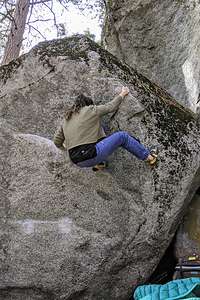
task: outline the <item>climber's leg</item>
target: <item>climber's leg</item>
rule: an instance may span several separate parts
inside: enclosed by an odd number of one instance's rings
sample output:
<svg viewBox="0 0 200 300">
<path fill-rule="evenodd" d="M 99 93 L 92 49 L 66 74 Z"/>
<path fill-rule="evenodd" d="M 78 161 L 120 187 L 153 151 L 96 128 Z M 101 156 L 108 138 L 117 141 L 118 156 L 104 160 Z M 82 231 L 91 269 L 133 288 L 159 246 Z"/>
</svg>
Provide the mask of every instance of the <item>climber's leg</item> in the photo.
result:
<svg viewBox="0 0 200 300">
<path fill-rule="evenodd" d="M 106 160 L 117 148 L 121 146 L 131 153 L 139 159 L 142 160 L 153 161 L 154 157 L 151 154 L 150 150 L 149 150 L 142 145 L 138 140 L 128 134 L 127 132 L 123 131 L 119 131 L 105 138 L 101 141 L 96 144 L 97 155 L 95 158 L 85 161 L 78 163 L 77 165 L 81 167 L 90 167 L 95 165 L 101 162 Z"/>
<path fill-rule="evenodd" d="M 147 159 L 147 158 L 150 153 L 150 151 L 146 148 L 136 139 L 128 134 L 127 132 L 123 131 L 118 131 L 109 136 L 98 143 L 97 142 L 96 147 L 98 155 L 102 157 L 102 160 L 104 160 L 114 152 L 120 146 L 124 148 L 138 158 L 138 159 L 143 160 Z"/>
</svg>

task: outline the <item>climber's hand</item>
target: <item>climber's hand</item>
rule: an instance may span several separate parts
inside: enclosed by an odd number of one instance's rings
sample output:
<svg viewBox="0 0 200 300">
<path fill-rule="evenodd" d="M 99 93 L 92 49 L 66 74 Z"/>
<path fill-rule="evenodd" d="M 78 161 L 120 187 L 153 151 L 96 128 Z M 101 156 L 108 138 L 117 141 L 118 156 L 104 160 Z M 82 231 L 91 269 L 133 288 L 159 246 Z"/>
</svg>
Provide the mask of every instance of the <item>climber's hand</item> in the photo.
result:
<svg viewBox="0 0 200 300">
<path fill-rule="evenodd" d="M 129 90 L 128 87 L 122 87 L 122 89 L 120 95 L 120 96 L 124 97 L 128 95 L 129 94 Z"/>
</svg>

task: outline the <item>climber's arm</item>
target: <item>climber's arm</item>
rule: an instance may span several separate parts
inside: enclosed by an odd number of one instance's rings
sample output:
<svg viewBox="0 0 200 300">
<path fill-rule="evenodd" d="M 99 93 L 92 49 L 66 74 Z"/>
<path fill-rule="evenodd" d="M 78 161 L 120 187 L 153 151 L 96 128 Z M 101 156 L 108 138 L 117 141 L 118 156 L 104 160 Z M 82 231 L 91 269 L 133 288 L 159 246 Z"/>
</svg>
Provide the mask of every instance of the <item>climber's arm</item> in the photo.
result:
<svg viewBox="0 0 200 300">
<path fill-rule="evenodd" d="M 122 87 L 121 93 L 117 96 L 111 101 L 104 105 L 100 105 L 96 106 L 96 111 L 99 116 L 100 116 L 116 111 L 119 107 L 122 101 L 127 94 L 128 96 L 129 90 L 127 87 Z"/>
<path fill-rule="evenodd" d="M 65 139 L 62 126 L 60 126 L 56 131 L 54 135 L 53 141 L 57 148 L 59 148 L 61 150 L 65 150 L 65 148 L 63 144 L 65 140 Z"/>
</svg>

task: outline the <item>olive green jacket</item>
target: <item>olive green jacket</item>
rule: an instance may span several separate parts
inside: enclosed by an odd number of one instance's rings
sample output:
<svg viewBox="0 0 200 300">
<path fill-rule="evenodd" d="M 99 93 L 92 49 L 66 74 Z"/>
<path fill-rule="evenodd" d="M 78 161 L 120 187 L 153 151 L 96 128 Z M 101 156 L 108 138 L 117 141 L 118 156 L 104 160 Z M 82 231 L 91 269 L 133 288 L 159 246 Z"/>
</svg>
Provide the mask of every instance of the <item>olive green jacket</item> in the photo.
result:
<svg viewBox="0 0 200 300">
<path fill-rule="evenodd" d="M 56 130 L 53 141 L 57 147 L 64 150 L 65 148 L 70 149 L 80 145 L 92 143 L 97 142 L 101 138 L 105 136 L 105 133 L 100 123 L 101 117 L 106 114 L 113 112 L 117 109 L 123 100 L 123 96 L 116 96 L 113 100 L 109 102 L 104 105 L 92 105 L 83 107 L 78 113 L 73 114 L 69 121 L 64 119 L 61 126 Z"/>
</svg>

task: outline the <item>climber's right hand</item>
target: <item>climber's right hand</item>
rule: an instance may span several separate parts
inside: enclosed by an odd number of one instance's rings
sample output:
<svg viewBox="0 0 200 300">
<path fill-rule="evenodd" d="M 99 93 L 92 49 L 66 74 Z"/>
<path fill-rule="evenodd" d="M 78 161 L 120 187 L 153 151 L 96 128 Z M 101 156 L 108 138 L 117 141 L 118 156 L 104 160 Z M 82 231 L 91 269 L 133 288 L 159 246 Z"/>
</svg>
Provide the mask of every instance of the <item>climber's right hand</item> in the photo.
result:
<svg viewBox="0 0 200 300">
<path fill-rule="evenodd" d="M 124 97 L 128 95 L 129 94 L 129 90 L 128 87 L 122 87 L 122 89 L 120 95 L 120 96 Z"/>
</svg>

